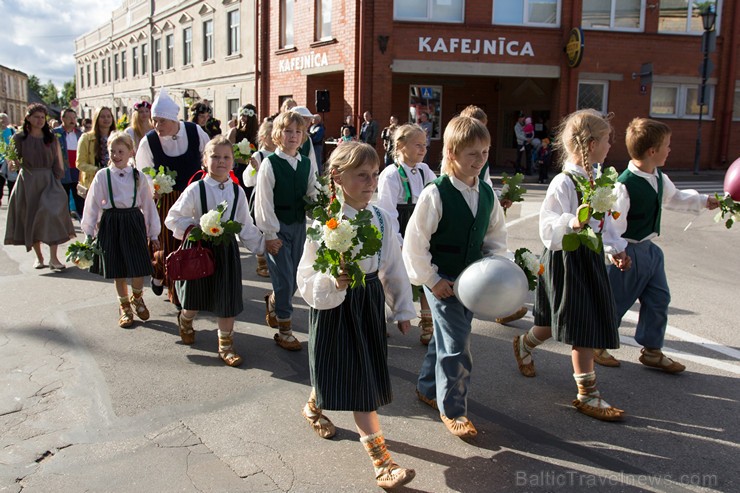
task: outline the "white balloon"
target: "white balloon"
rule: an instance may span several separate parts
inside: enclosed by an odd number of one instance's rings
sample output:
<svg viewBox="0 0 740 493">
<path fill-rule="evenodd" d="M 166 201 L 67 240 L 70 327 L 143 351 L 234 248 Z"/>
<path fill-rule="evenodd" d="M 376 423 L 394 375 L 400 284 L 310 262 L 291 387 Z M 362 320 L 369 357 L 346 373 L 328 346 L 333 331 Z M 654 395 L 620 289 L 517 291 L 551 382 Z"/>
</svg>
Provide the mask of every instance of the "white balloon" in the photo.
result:
<svg viewBox="0 0 740 493">
<path fill-rule="evenodd" d="M 459 275 L 454 284 L 454 292 L 459 301 L 467 308 L 475 314 L 476 318 L 493 319 L 510 315 L 519 309 L 525 301 L 529 291 L 527 278 L 521 268 L 505 257 L 495 255 L 490 257 L 486 257 L 471 264 Z"/>
</svg>

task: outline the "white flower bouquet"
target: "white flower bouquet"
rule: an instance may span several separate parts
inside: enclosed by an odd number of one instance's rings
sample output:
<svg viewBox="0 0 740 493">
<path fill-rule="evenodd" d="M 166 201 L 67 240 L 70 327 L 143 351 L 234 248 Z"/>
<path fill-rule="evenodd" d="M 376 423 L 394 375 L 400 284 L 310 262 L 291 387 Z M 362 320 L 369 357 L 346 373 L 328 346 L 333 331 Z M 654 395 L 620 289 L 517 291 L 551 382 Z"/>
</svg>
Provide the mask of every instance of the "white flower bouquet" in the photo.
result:
<svg viewBox="0 0 740 493">
<path fill-rule="evenodd" d="M 66 251 L 66 260 L 73 263 L 82 269 L 88 269 L 93 265 L 96 255 L 101 256 L 103 253 L 95 240 L 88 236 L 84 242 L 76 241 L 69 245 Z"/>
<path fill-rule="evenodd" d="M 513 203 L 523 201 L 523 196 L 526 192 L 525 188 L 521 186 L 524 176 L 522 173 L 517 173 L 510 177 L 506 172 L 502 172 L 502 181 L 503 185 L 499 197 L 500 200 L 507 200 Z M 506 209 L 504 209 L 504 213 L 506 214 Z"/>
<path fill-rule="evenodd" d="M 330 188 L 329 183 L 329 177 L 320 175 L 316 172 L 316 183 L 313 185 L 317 192 L 313 198 L 308 195 L 304 196 L 304 200 L 306 204 L 305 208 L 310 217 L 316 218 L 320 215 L 322 211 L 326 211 L 332 201 L 335 197 Z M 316 211 L 318 207 L 321 211 Z"/>
<path fill-rule="evenodd" d="M 600 221 L 599 230 L 596 231 L 587 223 L 580 231 L 563 235 L 563 251 L 574 251 L 583 245 L 595 252 L 600 253 L 603 249 L 601 233 L 607 216 L 612 216 L 615 220 L 620 216 L 619 212 L 611 210 L 616 201 L 615 185 L 619 175 L 613 167 L 608 167 L 602 172 L 600 167 L 593 180 L 577 174 L 571 174 L 576 183 L 576 187 L 582 196 L 582 204 L 589 206 L 578 210 L 578 220 L 583 223 L 591 217 Z"/>
<path fill-rule="evenodd" d="M 733 226 L 734 222 L 740 222 L 740 202 L 735 202 L 729 193 L 725 193 L 724 197 L 720 197 L 719 194 L 715 193 L 715 197 L 719 203 L 719 210 L 714 218 L 715 222 L 725 221 L 725 226 L 728 230 Z"/>
<path fill-rule="evenodd" d="M 307 234 L 308 238 L 319 243 L 316 260 L 313 265 L 314 269 L 323 273 L 329 272 L 336 278 L 346 272 L 352 280 L 351 288 L 365 284 L 365 274 L 359 265 L 360 260 L 373 256 L 379 251 L 382 243 L 382 237 L 379 231 L 371 222 L 372 214 L 369 210 L 359 211 L 354 218 L 349 219 L 341 215 L 341 204 L 335 197 L 326 209 L 316 208 L 313 215 L 319 224 L 308 229 Z"/>
<path fill-rule="evenodd" d="M 544 265 L 540 263 L 539 259 L 529 250 L 526 248 L 520 248 L 515 251 L 515 263 L 522 269 L 526 276 L 528 281 L 529 289 L 530 291 L 535 290 L 538 277 L 544 273 Z"/>
<path fill-rule="evenodd" d="M 241 223 L 232 220 L 222 221 L 223 213 L 228 206 L 227 202 L 223 201 L 214 209 L 202 215 L 199 221 L 199 225 L 192 228 L 188 238 L 192 241 L 209 241 L 214 245 L 218 245 L 230 241 L 233 236 L 241 231 L 242 227 Z"/>
<path fill-rule="evenodd" d="M 155 193 L 161 196 L 171 193 L 175 184 L 175 179 L 177 175 L 177 171 L 170 171 L 164 166 L 160 165 L 156 170 L 151 167 L 142 168 L 142 172 L 152 177 L 153 188 Z"/>
<path fill-rule="evenodd" d="M 233 145 L 234 160 L 239 160 L 245 162 L 249 160 L 252 154 L 252 153 L 256 151 L 256 147 L 246 139 L 241 140 L 243 141 Z"/>
</svg>

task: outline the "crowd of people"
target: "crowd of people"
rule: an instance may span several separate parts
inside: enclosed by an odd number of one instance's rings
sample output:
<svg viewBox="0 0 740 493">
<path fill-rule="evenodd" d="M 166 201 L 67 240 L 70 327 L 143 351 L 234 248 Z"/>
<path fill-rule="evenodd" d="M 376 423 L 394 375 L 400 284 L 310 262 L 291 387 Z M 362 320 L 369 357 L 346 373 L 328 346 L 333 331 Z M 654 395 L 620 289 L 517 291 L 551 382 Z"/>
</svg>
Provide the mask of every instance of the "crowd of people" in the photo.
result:
<svg viewBox="0 0 740 493">
<path fill-rule="evenodd" d="M 350 117 L 341 129 L 344 141 L 322 163 L 324 130 L 321 118 L 289 99 L 278 114 L 259 121 L 255 105 L 243 105 L 225 137 L 212 119 L 208 104 L 193 105 L 191 122 L 179 120 L 180 108 L 163 88 L 153 103 L 136 103 L 130 128 L 117 132 L 111 108 L 97 108 L 88 131 L 80 132 L 74 110 L 65 108 L 59 128 L 51 129 L 44 105 L 30 105 L 20 132 L 8 131 L 7 115 L 2 115 L 4 142 L 14 141 L 19 158 L 2 162 L 10 193 L 4 243 L 34 249 L 36 269 L 64 270 L 57 248 L 76 237 L 70 210 L 81 216 L 80 230 L 103 251 L 90 270 L 114 281 L 118 302 L 118 325 L 124 329 L 151 317 L 143 296 L 147 277 L 153 295 L 163 295 L 177 308 L 177 324 L 183 344 L 195 343 L 197 313 L 207 311 L 217 318 L 219 358 L 230 367 L 245 361 L 232 341 L 236 318 L 244 309 L 240 244 L 257 257 L 257 274 L 270 280 L 273 289 L 265 295 L 265 319 L 277 346 L 290 352 L 304 349 L 293 331 L 293 296 L 297 291 L 309 306 L 309 370 L 312 388 L 301 413 L 318 437 L 330 439 L 337 432 L 326 411 L 352 411 L 361 442 L 372 460 L 377 485 L 387 489 L 411 482 L 416 471 L 397 465 L 388 451 L 377 411 L 393 399 L 388 369 L 386 321 L 394 321 L 403 335 L 419 317 L 420 340 L 427 348 L 416 386 L 417 399 L 435 410 L 449 433 L 467 440 L 478 433 L 468 413 L 472 368 L 471 325 L 474 314 L 454 296 L 453 282 L 467 266 L 483 258 L 509 251 L 504 209 L 512 204 L 499 200 L 491 180 L 488 157 L 491 140 L 484 111 L 470 106 L 448 123 L 443 132 L 443 158 L 439 177 L 425 162 L 430 137 L 426 122 L 401 124 L 395 116 L 381 132 L 368 110 L 358 135 Z M 670 127 L 651 119 L 635 118 L 627 129 L 627 147 L 632 159 L 615 186 L 617 214 L 597 219 L 584 214 L 579 179 L 593 181 L 609 151 L 613 132 L 609 117 L 592 110 L 579 110 L 562 120 L 554 144 L 561 157 L 562 170 L 551 180 L 540 212 L 539 231 L 544 247 L 534 299 L 534 327 L 513 341 L 514 360 L 523 376 L 535 377 L 533 350 L 550 338 L 570 346 L 577 393 L 572 406 L 587 416 L 606 421 L 622 420 L 626 412 L 604 400 L 596 385 L 595 364 L 619 366 L 610 350 L 618 349 L 620 319 L 639 297 L 641 304 L 636 340 L 643 345 L 640 363 L 673 374 L 686 368 L 662 353 L 670 297 L 660 250 L 651 240 L 659 234 L 662 207 L 696 213 L 717 207 L 717 200 L 694 191 L 679 191 L 661 170 L 670 152 Z M 306 203 L 327 192 L 348 221 L 365 210 L 380 236 L 378 251 L 359 262 L 365 282 L 356 286 L 346 269 L 335 276 L 316 267 L 321 246 L 315 236 L 307 236 Z M 203 244 L 213 254 L 214 273 L 197 279 L 172 279 L 165 259 L 176 250 Z M 564 249 L 564 237 L 589 227 L 603 238 L 603 249 Z M 212 237 L 191 235 L 218 211 L 217 230 L 238 223 L 236 233 L 219 242 Z M 161 167 L 176 174 L 171 192 L 162 193 L 144 169 Z M 526 156 L 527 123 L 522 114 L 522 150 Z M 245 141 L 255 149 L 247 155 L 234 149 Z M 380 136 L 385 153 L 381 158 L 374 148 Z M 49 246 L 49 263 L 44 259 L 41 242 Z M 527 313 L 524 307 L 505 320 L 513 320 Z M 539 149 L 551 147 L 543 138 Z"/>
</svg>

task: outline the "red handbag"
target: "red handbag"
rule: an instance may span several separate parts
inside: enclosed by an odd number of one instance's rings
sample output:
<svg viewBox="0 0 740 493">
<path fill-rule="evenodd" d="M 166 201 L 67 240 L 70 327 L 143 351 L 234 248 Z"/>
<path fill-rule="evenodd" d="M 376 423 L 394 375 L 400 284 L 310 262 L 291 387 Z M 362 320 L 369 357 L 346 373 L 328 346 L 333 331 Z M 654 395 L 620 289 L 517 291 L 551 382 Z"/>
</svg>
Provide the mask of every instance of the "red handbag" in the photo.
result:
<svg viewBox="0 0 740 493">
<path fill-rule="evenodd" d="M 189 248 L 183 248 L 185 241 L 183 241 L 178 249 L 168 255 L 166 259 L 166 271 L 169 279 L 177 281 L 187 281 L 199 279 L 212 275 L 215 270 L 215 263 L 213 253 L 210 249 L 202 247 L 200 239 L 196 243 Z M 190 230 L 195 226 L 190 226 L 186 231 L 183 237 L 185 240 L 189 236 Z"/>
</svg>

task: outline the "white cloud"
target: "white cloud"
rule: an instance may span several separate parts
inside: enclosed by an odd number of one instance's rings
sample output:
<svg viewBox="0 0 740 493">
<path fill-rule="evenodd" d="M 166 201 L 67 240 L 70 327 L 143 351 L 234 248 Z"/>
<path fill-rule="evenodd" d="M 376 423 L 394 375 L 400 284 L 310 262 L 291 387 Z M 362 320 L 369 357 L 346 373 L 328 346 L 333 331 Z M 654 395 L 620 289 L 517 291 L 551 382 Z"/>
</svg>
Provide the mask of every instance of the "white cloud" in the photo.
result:
<svg viewBox="0 0 740 493">
<path fill-rule="evenodd" d="M 111 12 L 122 5 L 122 0 L 0 0 L 0 9 L 3 19 L 3 30 L 0 36 L 0 65 L 24 72 L 30 76 L 35 74 L 44 85 L 49 79 L 60 89 L 66 81 L 71 80 L 75 74 L 74 53 L 74 39 L 100 26 L 110 19 Z"/>
</svg>

